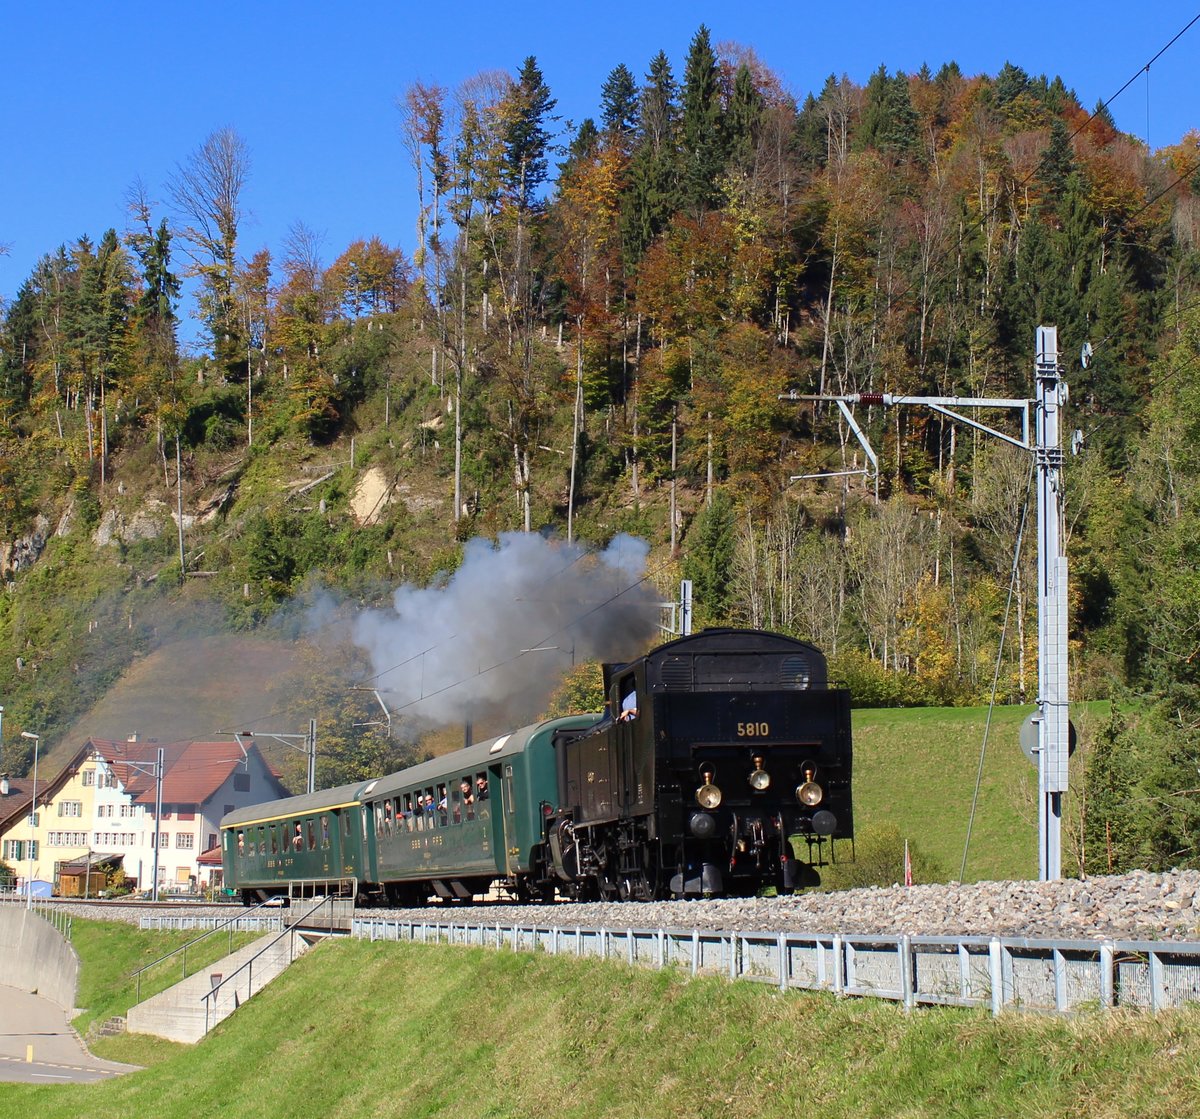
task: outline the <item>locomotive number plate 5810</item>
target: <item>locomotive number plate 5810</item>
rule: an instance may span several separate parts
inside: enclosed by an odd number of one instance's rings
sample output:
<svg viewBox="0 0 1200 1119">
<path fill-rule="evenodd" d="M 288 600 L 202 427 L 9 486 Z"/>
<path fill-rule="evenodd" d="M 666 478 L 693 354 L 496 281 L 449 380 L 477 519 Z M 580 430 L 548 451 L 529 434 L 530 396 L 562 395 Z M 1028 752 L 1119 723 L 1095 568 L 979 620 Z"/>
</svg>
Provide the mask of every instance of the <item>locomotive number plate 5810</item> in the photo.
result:
<svg viewBox="0 0 1200 1119">
<path fill-rule="evenodd" d="M 763 721 L 761 722 L 739 722 L 736 729 L 738 737 L 768 737 L 770 733 L 769 723 Z"/>
</svg>

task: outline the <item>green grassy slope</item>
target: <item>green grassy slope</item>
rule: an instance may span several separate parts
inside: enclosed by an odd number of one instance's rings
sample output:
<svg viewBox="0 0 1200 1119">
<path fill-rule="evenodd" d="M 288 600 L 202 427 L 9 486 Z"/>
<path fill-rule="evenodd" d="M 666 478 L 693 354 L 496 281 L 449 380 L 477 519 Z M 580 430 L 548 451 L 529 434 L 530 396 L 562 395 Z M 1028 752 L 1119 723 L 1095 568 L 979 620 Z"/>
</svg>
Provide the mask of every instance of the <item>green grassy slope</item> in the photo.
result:
<svg viewBox="0 0 1200 1119">
<path fill-rule="evenodd" d="M 988 712 L 986 708 L 916 708 L 854 711 L 856 826 L 861 829 L 881 824 L 895 824 L 901 835 L 937 861 L 946 879 L 959 879 Z M 1033 878 L 1037 876 L 1038 775 L 1019 748 L 1018 728 L 1033 707 L 998 707 L 993 711 L 966 864 L 965 881 Z M 1074 706 L 1071 717 L 1079 732 L 1080 746 L 1072 762 L 1072 784 L 1076 789 L 1082 786 L 1082 764 L 1091 735 L 1108 708 L 1104 703 Z M 1070 825 L 1077 807 L 1069 792 L 1063 838 L 1063 870 L 1069 874 L 1077 852 Z"/>
<path fill-rule="evenodd" d="M 640 972 L 612 963 L 484 950 L 346 941 L 321 945 L 194 1048 L 122 1048 L 125 1060 L 160 1059 L 142 1072 L 90 1087 L 0 1085 L 0 1113 L 62 1119 L 99 1115 L 316 1119 L 391 1116 L 473 1119 L 551 1115 L 564 1119 L 823 1116 L 1143 1116 L 1176 1118 L 1200 1111 L 1200 1013 L 1141 1017 L 1085 1016 L 1073 1022 L 1011 1015 L 996 1021 L 977 1012 L 929 1008 L 907 1015 L 896 1005 L 797 993 L 711 978 L 690 981 L 677 971 Z"/>
</svg>

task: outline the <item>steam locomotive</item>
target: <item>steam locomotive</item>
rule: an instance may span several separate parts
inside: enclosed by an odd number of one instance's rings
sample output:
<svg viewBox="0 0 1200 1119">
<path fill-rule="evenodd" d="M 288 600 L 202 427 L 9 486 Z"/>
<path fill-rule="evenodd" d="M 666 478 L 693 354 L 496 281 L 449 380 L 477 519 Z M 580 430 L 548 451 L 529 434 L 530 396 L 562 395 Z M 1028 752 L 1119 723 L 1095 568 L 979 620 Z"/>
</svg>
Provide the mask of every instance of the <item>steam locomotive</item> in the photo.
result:
<svg viewBox="0 0 1200 1119">
<path fill-rule="evenodd" d="M 571 716 L 529 726 L 375 780 L 236 810 L 221 821 L 225 881 L 249 903 L 275 896 L 354 891 L 360 900 L 415 905 L 434 897 L 466 901 L 499 884 L 521 900 L 630 900 L 754 893 L 770 886 L 784 892 L 819 883 L 818 868 L 836 856 L 835 841 L 852 839 L 850 694 L 828 685 L 826 658 L 812 644 L 762 631 L 712 629 L 667 643 L 629 664 L 604 667 L 605 713 Z"/>
</svg>

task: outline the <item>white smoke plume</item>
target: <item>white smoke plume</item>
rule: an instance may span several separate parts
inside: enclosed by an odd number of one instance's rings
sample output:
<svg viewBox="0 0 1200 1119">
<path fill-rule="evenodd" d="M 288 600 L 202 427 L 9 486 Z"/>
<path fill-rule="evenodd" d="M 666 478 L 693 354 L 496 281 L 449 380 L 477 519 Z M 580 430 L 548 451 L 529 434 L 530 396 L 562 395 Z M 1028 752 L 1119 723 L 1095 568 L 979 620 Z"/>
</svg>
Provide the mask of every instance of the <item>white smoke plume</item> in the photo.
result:
<svg viewBox="0 0 1200 1119">
<path fill-rule="evenodd" d="M 477 538 L 466 544 L 461 567 L 440 585 L 423 588 L 405 585 L 396 590 L 392 609 L 361 614 L 354 623 L 353 640 L 369 653 L 375 675 L 372 681 L 391 711 L 410 725 L 444 725 L 500 718 L 511 728 L 532 722 L 567 669 L 583 660 L 626 661 L 642 653 L 654 635 L 660 616 L 659 596 L 644 575 L 649 545 L 636 538 L 621 534 L 601 554 L 533 534 L 507 533 L 495 542 Z"/>
</svg>

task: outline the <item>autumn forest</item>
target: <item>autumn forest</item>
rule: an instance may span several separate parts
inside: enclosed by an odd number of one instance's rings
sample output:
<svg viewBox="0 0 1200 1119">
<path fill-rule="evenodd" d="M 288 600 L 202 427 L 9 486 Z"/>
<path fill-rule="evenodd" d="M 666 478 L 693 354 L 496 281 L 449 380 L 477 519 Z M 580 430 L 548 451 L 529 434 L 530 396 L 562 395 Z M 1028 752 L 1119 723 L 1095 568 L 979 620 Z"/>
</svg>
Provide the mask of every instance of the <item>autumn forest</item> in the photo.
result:
<svg viewBox="0 0 1200 1119">
<path fill-rule="evenodd" d="M 416 176 L 411 254 L 369 232 L 328 261 L 314 229 L 297 223 L 277 256 L 247 241 L 243 195 L 254 155 L 233 128 L 203 138 L 162 186 L 131 185 L 126 226 L 51 247 L 3 309 L 0 340 L 0 561 L 10 588 L 0 604 L 0 689 L 12 718 L 59 726 L 155 638 L 131 621 L 121 642 L 95 642 L 71 620 L 71 600 L 109 601 L 114 619 L 141 603 L 204 593 L 235 631 L 259 628 L 315 578 L 369 601 L 399 576 L 420 581 L 453 567 L 462 541 L 509 531 L 548 531 L 601 546 L 620 530 L 646 538 L 664 594 L 691 578 L 699 623 L 760 626 L 817 641 L 864 706 L 1031 702 L 1037 687 L 1031 456 L 927 409 L 859 406 L 853 413 L 879 459 L 874 470 L 844 413 L 834 403 L 781 397 L 868 393 L 1029 398 L 1037 325 L 1056 324 L 1069 388 L 1066 529 L 1071 567 L 1072 687 L 1080 698 L 1112 700 L 1113 717 L 1087 756 L 1086 795 L 1114 867 L 1200 864 L 1200 492 L 1200 150 L 1197 133 L 1154 152 L 1057 80 L 1007 64 L 995 75 L 966 75 L 953 63 L 907 75 L 880 67 L 863 86 L 835 74 L 801 101 L 747 47 L 715 46 L 701 26 L 678 74 L 660 52 L 641 74 L 619 63 L 596 93 L 595 116 L 567 127 L 534 56 L 451 89 L 420 83 L 397 90 L 397 134 Z M 417 495 L 364 526 L 346 512 L 355 468 L 372 463 Z M 306 462 L 350 462 L 299 503 L 279 500 L 281 483 Z M 194 292 L 201 345 L 181 346 L 184 285 Z M 95 542 L 118 510 L 117 559 Z M 140 510 L 160 531 L 129 531 Z"/>
</svg>

